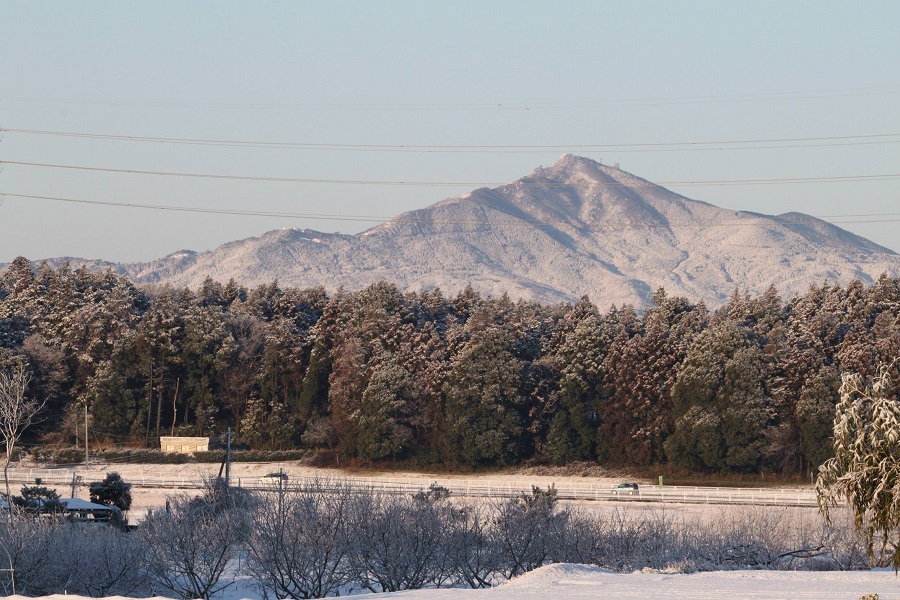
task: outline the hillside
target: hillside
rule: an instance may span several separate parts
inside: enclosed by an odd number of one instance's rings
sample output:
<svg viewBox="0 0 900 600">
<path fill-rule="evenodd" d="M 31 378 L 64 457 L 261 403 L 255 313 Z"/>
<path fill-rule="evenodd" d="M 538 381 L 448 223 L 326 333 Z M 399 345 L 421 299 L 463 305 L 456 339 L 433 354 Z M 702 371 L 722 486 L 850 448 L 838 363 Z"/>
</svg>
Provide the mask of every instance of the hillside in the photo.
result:
<svg viewBox="0 0 900 600">
<path fill-rule="evenodd" d="M 112 267 L 138 281 L 197 287 L 207 276 L 223 282 L 231 278 L 250 287 L 276 279 L 289 286 L 358 289 L 380 280 L 388 280 L 409 291 L 438 287 L 451 294 L 468 285 L 484 293 L 545 301 L 574 300 L 586 294 L 599 305 L 626 303 L 646 306 L 654 290 L 662 285 L 672 295 L 683 295 L 716 306 L 737 288 L 757 295 L 773 284 L 783 295 L 794 295 L 824 281 L 845 284 L 855 278 L 868 284 L 881 274 L 900 275 L 900 255 L 814 217 L 793 212 L 775 216 L 728 210 L 690 199 L 614 167 L 567 154 L 550 167 L 537 169 L 523 178 L 497 188 L 484 188 L 404 214 L 358 235 L 332 234 L 308 230 L 285 229 L 226 244 L 209 252 L 182 251 L 148 263 L 112 265 L 101 261 L 87 262 L 90 268 Z M 75 266 L 85 261 L 70 259 Z"/>
</svg>

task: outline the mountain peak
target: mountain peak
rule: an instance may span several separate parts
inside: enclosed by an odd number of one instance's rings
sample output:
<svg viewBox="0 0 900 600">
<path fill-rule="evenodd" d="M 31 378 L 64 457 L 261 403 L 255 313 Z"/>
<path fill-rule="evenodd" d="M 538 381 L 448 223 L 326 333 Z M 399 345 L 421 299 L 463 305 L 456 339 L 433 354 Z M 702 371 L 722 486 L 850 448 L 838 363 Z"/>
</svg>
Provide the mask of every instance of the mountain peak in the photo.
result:
<svg viewBox="0 0 900 600">
<path fill-rule="evenodd" d="M 882 273 L 900 276 L 900 256 L 837 227 L 805 215 L 774 216 L 736 212 L 682 196 L 618 168 L 584 157 L 566 153 L 550 166 L 540 167 L 521 179 L 493 189 L 482 188 L 402 215 L 356 236 L 289 229 L 227 244 L 213 251 L 196 254 L 181 253 L 150 263 L 114 267 L 139 282 L 168 282 L 174 285 L 199 286 L 207 275 L 222 281 L 233 278 L 248 286 L 277 280 L 285 285 L 356 289 L 386 279 L 406 291 L 439 287 L 450 292 L 470 286 L 484 293 L 547 301 L 575 300 L 587 294 L 599 305 L 629 303 L 644 307 L 650 303 L 654 290 L 662 285 L 670 295 L 681 295 L 713 305 L 724 302 L 734 290 L 761 294 L 773 283 L 784 294 L 802 293 L 825 280 L 843 284 L 854 278 L 870 283 Z"/>
<path fill-rule="evenodd" d="M 565 154 L 548 167 L 539 167 L 523 179 L 533 185 L 542 181 L 547 181 L 570 184 L 574 186 L 586 188 L 597 186 L 611 186 L 619 188 L 639 187 L 645 190 L 654 189 L 658 191 L 664 189 L 648 181 L 621 169 L 618 164 L 610 165 L 585 157 L 572 154 Z"/>
<path fill-rule="evenodd" d="M 552 168 L 565 169 L 574 169 L 597 168 L 602 166 L 602 163 L 587 157 L 580 156 L 570 153 L 565 153 L 552 165 Z"/>
<path fill-rule="evenodd" d="M 528 178 L 541 179 L 549 179 L 559 181 L 568 181 L 580 179 L 599 179 L 605 177 L 604 167 L 601 163 L 589 158 L 570 154 L 565 154 L 549 167 L 539 167 L 530 174 Z"/>
</svg>

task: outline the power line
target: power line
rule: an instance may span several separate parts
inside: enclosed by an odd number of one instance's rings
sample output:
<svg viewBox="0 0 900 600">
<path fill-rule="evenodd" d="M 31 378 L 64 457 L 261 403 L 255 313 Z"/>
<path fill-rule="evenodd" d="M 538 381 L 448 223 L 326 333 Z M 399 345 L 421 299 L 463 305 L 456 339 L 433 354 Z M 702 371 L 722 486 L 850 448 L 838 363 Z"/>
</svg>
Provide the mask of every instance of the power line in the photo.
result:
<svg viewBox="0 0 900 600">
<path fill-rule="evenodd" d="M 888 95 L 900 93 L 900 87 L 896 86 L 871 87 L 720 95 L 680 96 L 607 100 L 565 101 L 493 102 L 469 103 L 408 103 L 386 104 L 369 103 L 349 104 L 323 103 L 241 103 L 119 100 L 102 100 L 83 98 L 62 98 L 31 96 L 0 96 L 0 101 L 38 103 L 138 107 L 157 107 L 223 109 L 330 111 L 403 111 L 516 110 L 520 111 L 600 108 L 614 106 L 648 106 L 674 104 L 695 104 L 795 100 L 841 97 Z"/>
<path fill-rule="evenodd" d="M 305 219 L 320 220 L 332 220 L 362 222 L 384 222 L 390 219 L 384 217 L 360 215 L 358 216 L 334 215 L 315 213 L 268 212 L 180 206 L 137 203 L 125 203 L 97 200 L 92 200 L 53 196 L 17 194 L 2 192 L 4 196 L 91 205 L 184 212 L 246 216 Z"/>
<path fill-rule="evenodd" d="M 194 138 L 129 135 L 14 128 L 2 127 L 0 131 L 20 134 L 108 140 L 189 145 L 314 150 L 388 152 L 512 152 L 567 151 L 644 152 L 667 152 L 772 149 L 891 144 L 900 143 L 900 137 L 900 133 L 830 136 L 667 142 L 602 144 L 488 144 L 453 145 L 443 144 L 418 145 L 414 144 L 358 144 L 303 142 L 284 142 L 251 140 Z M 777 144 L 761 146 L 759 144 Z"/>
<path fill-rule="evenodd" d="M 12 165 L 98 172 L 226 180 L 318 184 L 441 187 L 473 187 L 515 185 L 524 187 L 569 188 L 579 186 L 574 184 L 550 181 L 526 181 L 520 180 L 513 182 L 457 181 L 417 181 L 350 179 L 330 179 L 237 175 L 134 169 L 120 169 L 116 168 L 19 161 L 0 159 L 0 163 Z M 900 178 L 900 173 L 883 174 L 810 177 L 707 180 L 682 180 L 662 181 L 655 183 L 639 180 L 632 183 L 616 182 L 603 183 L 608 187 L 615 187 L 696 186 L 754 185 L 828 183 L 893 180 Z"/>
<path fill-rule="evenodd" d="M 135 203 L 122 203 L 105 201 L 69 198 L 56 196 L 31 195 L 0 192 L 7 196 L 12 197 L 91 205 L 212 214 L 321 220 L 332 220 L 381 223 L 394 222 L 401 225 L 410 224 L 424 224 L 485 227 L 486 223 L 482 221 L 457 221 L 426 219 L 419 219 L 402 215 L 398 217 L 378 217 L 366 215 L 330 215 L 315 213 L 271 212 L 238 210 Z M 809 222 L 804 218 L 777 218 L 770 216 L 760 216 L 749 214 L 741 214 L 735 218 L 677 223 L 658 221 L 616 221 L 594 226 L 591 229 L 682 227 L 743 226 L 755 221 L 802 224 Z M 835 224 L 874 223 L 895 222 L 900 221 L 900 213 L 863 213 L 859 214 L 829 215 L 814 217 L 821 219 L 828 218 L 843 219 L 828 222 Z M 541 226 L 547 224 L 537 220 L 522 219 L 522 226 Z"/>
</svg>

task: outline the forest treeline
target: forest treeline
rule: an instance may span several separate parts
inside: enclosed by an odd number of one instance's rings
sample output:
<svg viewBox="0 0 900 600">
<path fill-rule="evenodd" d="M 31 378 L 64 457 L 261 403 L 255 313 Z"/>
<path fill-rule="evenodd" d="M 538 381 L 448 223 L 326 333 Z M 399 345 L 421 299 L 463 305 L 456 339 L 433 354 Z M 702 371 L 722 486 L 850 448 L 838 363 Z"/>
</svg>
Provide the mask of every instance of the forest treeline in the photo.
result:
<svg viewBox="0 0 900 600">
<path fill-rule="evenodd" d="M 480 466 L 508 465 L 531 461 L 561 464 L 589 459 L 611 466 L 643 467 L 665 463 L 696 471 L 809 473 L 830 456 L 833 420 L 842 371 L 871 375 L 900 356 L 900 279 L 884 275 L 869 287 L 862 284 L 812 286 L 805 295 L 783 300 L 773 288 L 758 298 L 736 292 L 717 310 L 657 290 L 651 307 L 640 313 L 628 305 L 602 310 L 585 298 L 575 303 L 550 305 L 482 296 L 469 288 L 447 298 L 439 289 L 408 294 L 385 282 L 354 292 L 286 288 L 276 282 L 251 289 L 207 279 L 199 290 L 158 286 L 140 287 L 113 273 L 38 266 L 18 257 L 0 280 L 0 369 L 23 361 L 33 376 L 29 393 L 49 402 L 36 434 L 48 442 L 75 443 L 83 435 L 85 404 L 90 415 L 90 438 L 110 443 L 155 446 L 160 435 L 218 435 L 231 426 L 238 442 L 254 449 L 314 448 L 344 465 L 351 461 Z M 899 360 L 892 371 L 900 381 Z"/>
</svg>

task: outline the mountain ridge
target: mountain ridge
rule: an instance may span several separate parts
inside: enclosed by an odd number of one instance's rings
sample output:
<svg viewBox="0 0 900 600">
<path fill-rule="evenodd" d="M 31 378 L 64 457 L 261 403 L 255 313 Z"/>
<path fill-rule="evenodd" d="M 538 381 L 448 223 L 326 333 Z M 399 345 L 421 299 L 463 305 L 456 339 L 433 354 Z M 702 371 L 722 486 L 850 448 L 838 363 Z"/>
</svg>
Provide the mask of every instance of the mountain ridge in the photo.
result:
<svg viewBox="0 0 900 600">
<path fill-rule="evenodd" d="M 859 279 L 868 284 L 883 273 L 900 276 L 900 255 L 832 224 L 802 213 L 771 215 L 725 209 L 678 194 L 613 166 L 568 154 L 549 167 L 539 167 L 520 179 L 494 188 L 480 188 L 395 217 L 358 234 L 326 233 L 308 229 L 282 229 L 231 242 L 207 252 L 180 251 L 146 263 L 121 264 L 68 258 L 73 267 L 110 268 L 140 283 L 166 283 L 197 288 L 207 276 L 223 281 L 231 279 L 250 286 L 277 280 L 286 286 L 358 289 L 384 279 L 405 290 L 418 291 L 437 287 L 452 293 L 469 285 L 483 293 L 552 302 L 574 300 L 586 294 L 597 303 L 647 305 L 655 289 L 662 286 L 670 293 L 715 305 L 725 301 L 735 289 L 761 295 L 771 284 L 786 294 L 804 293 L 810 285 Z M 53 265 L 67 259 L 51 259 Z"/>
</svg>

